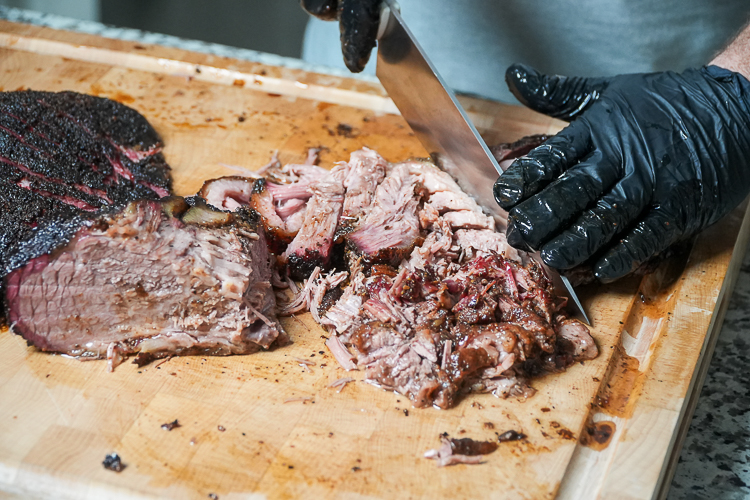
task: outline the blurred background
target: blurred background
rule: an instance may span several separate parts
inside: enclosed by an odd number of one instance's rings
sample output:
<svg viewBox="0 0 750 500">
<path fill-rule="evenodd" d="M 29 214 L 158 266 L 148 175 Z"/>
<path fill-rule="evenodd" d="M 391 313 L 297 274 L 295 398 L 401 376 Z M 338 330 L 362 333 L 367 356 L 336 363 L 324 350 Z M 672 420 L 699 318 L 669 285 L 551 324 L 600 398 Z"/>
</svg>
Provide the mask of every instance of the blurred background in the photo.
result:
<svg viewBox="0 0 750 500">
<path fill-rule="evenodd" d="M 303 33 L 308 17 L 301 8 L 298 0 L 0 0 L 0 6 L 12 7 L 32 10 L 89 21 L 96 21 L 114 26 L 131 28 L 260 51 L 296 58 L 300 57 Z"/>
</svg>

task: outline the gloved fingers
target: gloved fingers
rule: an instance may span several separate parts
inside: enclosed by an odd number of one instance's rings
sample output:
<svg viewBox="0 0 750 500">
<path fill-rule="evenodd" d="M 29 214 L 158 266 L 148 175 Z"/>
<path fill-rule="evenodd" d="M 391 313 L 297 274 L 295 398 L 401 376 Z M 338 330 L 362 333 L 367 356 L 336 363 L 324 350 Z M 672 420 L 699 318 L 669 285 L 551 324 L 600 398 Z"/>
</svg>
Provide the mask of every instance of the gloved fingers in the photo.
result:
<svg viewBox="0 0 750 500">
<path fill-rule="evenodd" d="M 521 64 L 513 64 L 506 71 L 506 82 L 513 95 L 524 105 L 534 110 L 552 117 L 570 121 L 577 117 L 599 98 L 600 94 L 606 87 L 610 80 L 606 78 L 596 78 L 568 77 L 556 75 L 546 75 L 541 73 L 529 66 Z"/>
<path fill-rule="evenodd" d="M 547 265 L 557 269 L 569 269 L 577 266 L 588 260 L 608 244 L 614 236 L 629 227 L 635 219 L 636 220 L 648 203 L 647 194 L 640 179 L 633 175 L 629 175 L 616 184 L 612 190 L 597 201 L 596 205 L 587 211 L 570 227 L 544 245 L 541 250 L 541 257 Z"/>
<path fill-rule="evenodd" d="M 301 0 L 300 2 L 303 9 L 311 15 L 323 20 L 329 21 L 336 20 L 338 13 L 338 0 Z"/>
<path fill-rule="evenodd" d="M 559 133 L 524 156 L 515 160 L 496 181 L 494 187 L 494 196 L 497 202 L 504 210 L 509 211 L 520 202 L 535 194 L 541 189 L 556 179 L 565 171 L 576 164 L 591 151 L 591 140 L 590 131 L 587 124 L 581 120 L 572 123 Z"/>
<path fill-rule="evenodd" d="M 595 202 L 619 180 L 620 168 L 601 157 L 601 153 L 597 151 L 579 165 L 566 171 L 561 177 L 547 187 L 541 192 L 521 203 L 509 212 L 507 232 L 507 242 L 517 248 L 535 250 L 568 227 L 572 221 L 576 219 L 583 210 L 589 207 Z"/>
<path fill-rule="evenodd" d="M 672 210 L 666 210 L 659 207 L 653 209 L 613 247 L 607 251 L 594 265 L 594 274 L 603 283 L 614 281 L 634 271 L 643 263 L 665 250 L 679 239 L 682 233 L 675 221 L 676 217 Z"/>
<path fill-rule="evenodd" d="M 353 72 L 361 72 L 365 67 L 369 59 L 372 49 L 374 48 L 379 25 L 381 0 L 340 0 L 339 15 L 342 50 L 346 66 Z"/>
</svg>

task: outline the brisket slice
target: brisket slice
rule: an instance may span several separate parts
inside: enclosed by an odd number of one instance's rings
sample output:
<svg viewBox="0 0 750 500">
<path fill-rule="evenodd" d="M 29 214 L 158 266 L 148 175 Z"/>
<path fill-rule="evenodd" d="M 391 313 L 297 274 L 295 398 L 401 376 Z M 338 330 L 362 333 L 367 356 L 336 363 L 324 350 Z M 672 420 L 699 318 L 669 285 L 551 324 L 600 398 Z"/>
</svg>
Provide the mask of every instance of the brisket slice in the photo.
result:
<svg viewBox="0 0 750 500">
<path fill-rule="evenodd" d="M 215 211 L 199 203 L 189 209 L 182 198 L 173 197 L 162 202 L 148 201 L 131 202 L 123 211 L 91 220 L 76 231 L 69 243 L 51 253 L 37 257 L 4 277 L 6 311 L 14 331 L 42 350 L 63 353 L 83 359 L 108 357 L 111 367 L 124 357 L 136 353 L 138 363 L 173 355 L 221 355 L 250 353 L 283 342 L 286 338 L 275 316 L 275 299 L 271 289 L 271 266 L 264 236 L 256 214 L 243 210 L 233 214 Z"/>
<path fill-rule="evenodd" d="M 281 255 L 303 226 L 308 202 L 314 193 L 313 185 L 327 177 L 330 171 L 316 166 L 318 149 L 310 149 L 305 163 L 281 165 L 275 155 L 269 164 L 263 167 L 257 172 L 251 172 L 254 177 L 229 176 L 206 181 L 198 194 L 210 205 L 222 210 L 234 211 L 240 207 L 248 205 L 259 213 L 271 250 L 276 254 Z"/>
<path fill-rule="evenodd" d="M 269 246 L 274 253 L 280 254 L 291 241 L 299 230 L 306 207 L 306 199 L 300 200 L 294 212 L 290 213 L 283 208 L 289 205 L 289 201 L 284 202 L 284 206 L 280 206 L 274 199 L 272 192 L 268 187 L 271 183 L 263 178 L 257 179 L 235 176 L 230 176 L 210 180 L 205 182 L 198 194 L 210 205 L 221 210 L 234 211 L 242 207 L 248 206 L 253 209 L 259 214 Z"/>
<path fill-rule="evenodd" d="M 369 210 L 357 229 L 346 236 L 349 250 L 366 264 L 383 263 L 397 265 L 412 249 L 420 236 L 420 228 L 418 212 L 421 195 L 422 175 L 412 173 L 408 163 L 401 163 L 392 167 L 375 191 Z"/>
<path fill-rule="evenodd" d="M 314 184 L 309 189 L 313 193 L 307 205 L 304 220 L 300 229 L 282 256 L 286 264 L 289 275 L 296 279 L 301 280 L 309 277 L 316 267 L 327 268 L 331 261 L 335 234 L 344 201 L 344 191 L 343 181 L 346 177 L 348 172 L 348 164 L 342 163 L 333 168 L 330 173 Z"/>
<path fill-rule="evenodd" d="M 339 223 L 335 234 L 337 242 L 342 241 L 343 237 L 357 229 L 366 215 L 375 195 L 377 187 L 384 179 L 388 165 L 386 161 L 376 152 L 367 148 L 363 148 L 354 152 L 350 156 L 348 173 L 343 183 L 345 190 L 345 198 Z"/>
<path fill-rule="evenodd" d="M 0 277 L 33 259 L 49 253 L 72 237 L 81 224 L 102 210 L 138 199 L 157 199 L 170 193 L 169 168 L 160 152 L 162 145 L 159 136 L 143 117 L 133 109 L 110 100 L 71 92 L 52 93 L 48 92 L 24 91 L 0 93 L 0 253 Z"/>
</svg>

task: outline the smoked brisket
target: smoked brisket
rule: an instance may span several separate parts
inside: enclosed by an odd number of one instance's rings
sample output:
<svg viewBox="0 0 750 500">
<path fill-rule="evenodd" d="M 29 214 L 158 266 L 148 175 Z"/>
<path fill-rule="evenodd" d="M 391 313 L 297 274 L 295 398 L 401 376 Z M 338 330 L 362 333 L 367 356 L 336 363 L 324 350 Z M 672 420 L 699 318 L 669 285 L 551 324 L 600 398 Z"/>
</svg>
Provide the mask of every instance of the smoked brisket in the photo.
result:
<svg viewBox="0 0 750 500">
<path fill-rule="evenodd" d="M 107 99 L 69 92 L 56 93 L 28 91 L 0 93 L 0 286 L 6 319 L 13 331 L 41 350 L 62 353 L 83 359 L 108 357 L 110 369 L 132 353 L 139 364 L 165 356 L 196 354 L 207 355 L 245 354 L 283 343 L 286 338 L 275 316 L 275 298 L 271 285 L 272 268 L 259 214 L 245 207 L 232 214 L 210 208 L 198 198 L 191 200 L 192 206 L 183 198 L 170 197 L 170 170 L 161 152 L 161 139 L 145 118 L 131 108 Z M 222 208 L 236 208 L 247 199 L 234 192 L 234 205 Z"/>
</svg>

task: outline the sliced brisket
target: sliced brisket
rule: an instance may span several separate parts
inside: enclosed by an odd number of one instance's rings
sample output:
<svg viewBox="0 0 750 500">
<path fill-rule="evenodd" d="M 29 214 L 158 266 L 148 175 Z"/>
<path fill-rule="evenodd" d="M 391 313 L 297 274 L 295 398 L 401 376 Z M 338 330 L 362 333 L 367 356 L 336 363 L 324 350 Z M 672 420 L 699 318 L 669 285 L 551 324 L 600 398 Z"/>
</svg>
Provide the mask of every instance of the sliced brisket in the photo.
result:
<svg viewBox="0 0 750 500">
<path fill-rule="evenodd" d="M 206 181 L 198 194 L 209 204 L 219 209 L 232 211 L 242 206 L 248 205 L 260 214 L 265 232 L 272 250 L 275 254 L 282 255 L 289 244 L 293 242 L 306 220 L 308 203 L 315 193 L 319 195 L 315 201 L 315 206 L 333 209 L 339 201 L 334 193 L 333 208 L 329 207 L 326 197 L 332 190 L 343 192 L 343 188 L 338 188 L 331 184 L 331 172 L 316 165 L 318 149 L 310 149 L 305 163 L 282 165 L 275 156 L 271 162 L 251 177 L 230 176 Z M 307 223 L 305 237 L 325 231 L 319 224 L 325 224 L 328 219 L 320 220 L 311 216 Z M 296 276 L 307 277 L 315 266 L 296 265 L 299 260 L 296 256 L 292 256 L 292 267 Z M 295 251 L 300 255 L 310 255 L 313 259 L 317 255 L 326 253 L 325 249 L 319 250 L 320 239 L 309 242 L 316 247 L 306 252 L 304 248 Z M 344 179 L 341 173 L 336 174 L 335 182 L 342 183 Z M 327 263 L 328 256 L 316 260 L 317 264 Z M 304 246 L 304 240 L 298 240 L 295 247 Z M 318 182 L 323 182 L 320 189 L 316 188 Z M 324 241 L 320 246 L 327 247 Z"/>
<path fill-rule="evenodd" d="M 348 173 L 343 183 L 345 190 L 345 198 L 336 234 L 337 241 L 341 240 L 344 236 L 357 229 L 367 213 L 378 185 L 383 181 L 388 166 L 386 161 L 376 152 L 366 148 L 351 153 Z"/>
</svg>

